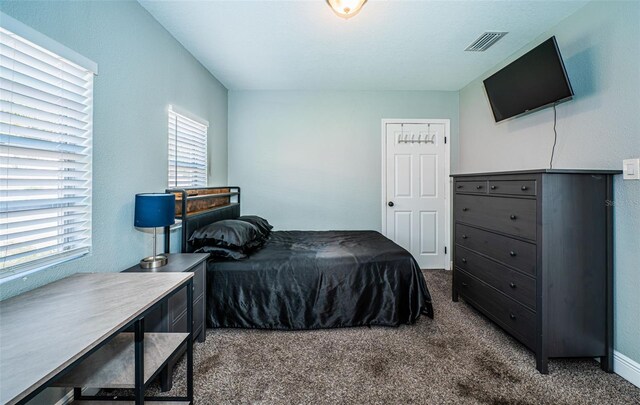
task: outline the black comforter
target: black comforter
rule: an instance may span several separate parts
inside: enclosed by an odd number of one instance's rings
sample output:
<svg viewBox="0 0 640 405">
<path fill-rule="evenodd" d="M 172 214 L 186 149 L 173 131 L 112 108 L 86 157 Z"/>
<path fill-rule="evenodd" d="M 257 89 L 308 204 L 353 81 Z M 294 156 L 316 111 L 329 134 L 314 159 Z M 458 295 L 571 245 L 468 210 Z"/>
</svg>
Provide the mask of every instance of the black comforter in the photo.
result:
<svg viewBox="0 0 640 405">
<path fill-rule="evenodd" d="M 415 260 L 407 251 L 377 232 L 369 231 L 274 231 L 264 248 L 242 261 L 209 261 L 207 276 L 207 324 L 211 327 L 282 329 L 311 329 L 371 325 L 396 326 L 415 322 L 422 313 L 433 317 L 431 299 L 423 276 Z"/>
</svg>

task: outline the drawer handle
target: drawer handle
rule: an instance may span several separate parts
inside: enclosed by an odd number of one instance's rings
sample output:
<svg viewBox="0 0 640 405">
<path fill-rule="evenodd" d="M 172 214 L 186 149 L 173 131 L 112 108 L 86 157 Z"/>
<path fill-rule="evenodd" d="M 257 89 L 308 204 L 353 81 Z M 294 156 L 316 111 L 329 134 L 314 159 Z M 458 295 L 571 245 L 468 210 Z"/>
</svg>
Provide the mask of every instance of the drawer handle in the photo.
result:
<svg viewBox="0 0 640 405">
<path fill-rule="evenodd" d="M 517 287 L 515 283 L 511 282 L 510 282 L 509 286 L 513 289 L 515 289 Z"/>
<path fill-rule="evenodd" d="M 467 210 L 468 212 L 468 208 L 464 207 L 463 209 L 462 207 L 462 211 L 466 212 Z"/>
<path fill-rule="evenodd" d="M 463 185 L 457 185 L 457 189 L 459 189 L 463 188 Z"/>
<path fill-rule="evenodd" d="M 521 188 L 522 191 L 524 191 L 528 190 L 528 187 L 523 185 Z"/>
<path fill-rule="evenodd" d="M 482 189 L 482 185 L 479 185 L 475 188 L 479 190 Z"/>
<path fill-rule="evenodd" d="M 511 216 L 510 214 L 510 219 L 512 220 L 516 220 L 517 218 L 517 216 L 512 214 Z"/>
<path fill-rule="evenodd" d="M 462 239 L 467 239 L 468 237 L 468 236 L 463 234 L 462 237 Z"/>
<path fill-rule="evenodd" d="M 464 282 L 461 283 L 463 287 L 468 287 L 468 284 Z"/>
<path fill-rule="evenodd" d="M 467 263 L 467 259 L 466 258 L 462 258 L 462 262 L 465 263 Z"/>
<path fill-rule="evenodd" d="M 498 187 L 494 185 L 493 185 L 489 188 L 491 188 L 491 190 L 494 190 Z"/>
<path fill-rule="evenodd" d="M 509 253 L 511 257 L 515 257 L 517 255 L 516 252 L 512 251 L 509 252 Z"/>
<path fill-rule="evenodd" d="M 514 320 L 516 319 L 516 315 L 512 313 L 510 313 L 510 317 L 513 321 Z"/>
</svg>

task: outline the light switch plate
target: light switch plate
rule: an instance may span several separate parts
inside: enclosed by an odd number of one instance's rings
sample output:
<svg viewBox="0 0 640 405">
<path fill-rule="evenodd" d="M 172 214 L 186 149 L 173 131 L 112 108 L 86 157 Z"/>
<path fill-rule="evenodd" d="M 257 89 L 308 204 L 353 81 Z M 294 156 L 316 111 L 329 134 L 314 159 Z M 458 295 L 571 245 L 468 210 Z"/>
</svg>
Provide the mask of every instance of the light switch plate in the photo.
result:
<svg viewBox="0 0 640 405">
<path fill-rule="evenodd" d="M 635 159 L 627 159 L 623 160 L 623 180 L 640 180 L 640 157 Z"/>
</svg>

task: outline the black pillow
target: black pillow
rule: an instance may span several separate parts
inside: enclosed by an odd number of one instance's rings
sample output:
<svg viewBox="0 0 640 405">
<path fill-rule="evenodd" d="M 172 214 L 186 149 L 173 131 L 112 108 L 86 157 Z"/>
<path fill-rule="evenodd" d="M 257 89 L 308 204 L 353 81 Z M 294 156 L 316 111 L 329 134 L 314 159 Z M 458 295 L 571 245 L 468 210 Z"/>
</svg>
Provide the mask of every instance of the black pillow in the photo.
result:
<svg viewBox="0 0 640 405">
<path fill-rule="evenodd" d="M 249 245 L 257 239 L 261 238 L 261 234 L 257 227 L 248 222 L 236 220 L 222 220 L 205 226 L 194 231 L 188 241 L 196 248 L 204 246 L 214 246 L 243 251 L 247 248 L 252 247 Z"/>
<path fill-rule="evenodd" d="M 266 238 L 270 236 L 271 231 L 273 227 L 267 220 L 261 217 L 253 215 L 246 215 L 244 216 L 239 216 L 238 220 L 247 222 L 252 224 L 257 227 L 260 232 L 262 236 Z"/>
<path fill-rule="evenodd" d="M 268 239 L 268 237 L 259 236 L 259 237 L 248 243 L 243 250 L 245 253 L 249 254 L 254 252 L 262 248 L 266 243 Z"/>
<path fill-rule="evenodd" d="M 220 247 L 212 246 L 203 246 L 195 251 L 195 253 L 210 253 L 210 258 L 217 259 L 240 260 L 246 259 L 248 256 L 244 253 L 240 251 L 228 249 Z"/>
</svg>

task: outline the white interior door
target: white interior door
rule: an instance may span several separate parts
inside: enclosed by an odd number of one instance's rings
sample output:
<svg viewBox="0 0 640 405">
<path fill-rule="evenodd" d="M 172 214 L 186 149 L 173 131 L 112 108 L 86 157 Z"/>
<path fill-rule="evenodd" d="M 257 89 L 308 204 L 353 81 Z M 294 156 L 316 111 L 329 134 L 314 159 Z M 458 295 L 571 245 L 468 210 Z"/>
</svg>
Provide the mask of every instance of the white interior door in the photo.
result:
<svg viewBox="0 0 640 405">
<path fill-rule="evenodd" d="M 385 123 L 385 169 L 384 178 L 386 199 L 384 209 L 386 218 L 385 235 L 406 249 L 415 257 L 421 268 L 449 268 L 447 251 L 448 229 L 448 198 L 446 194 L 448 181 L 448 150 L 444 137 L 448 136 L 449 124 L 444 120 L 424 121 L 420 123 Z"/>
</svg>

